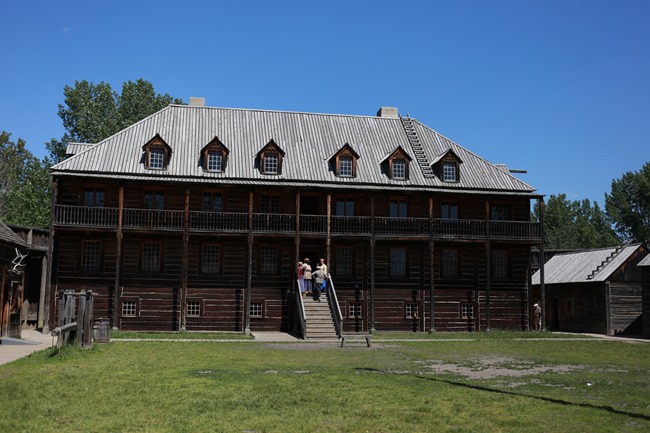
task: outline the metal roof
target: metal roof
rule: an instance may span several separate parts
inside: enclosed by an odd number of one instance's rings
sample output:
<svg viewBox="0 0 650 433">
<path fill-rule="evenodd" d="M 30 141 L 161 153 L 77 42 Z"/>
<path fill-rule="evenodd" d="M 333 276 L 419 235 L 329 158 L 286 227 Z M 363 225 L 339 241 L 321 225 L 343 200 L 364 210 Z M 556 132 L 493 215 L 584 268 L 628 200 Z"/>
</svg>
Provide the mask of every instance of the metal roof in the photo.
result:
<svg viewBox="0 0 650 433">
<path fill-rule="evenodd" d="M 486 191 L 519 193 L 530 196 L 536 189 L 418 122 L 414 121 L 415 127 L 428 161 L 451 149 L 462 161 L 459 182 L 443 182 L 437 177 L 425 178 L 419 165 L 412 161 L 408 180 L 392 180 L 381 170 L 381 160 L 384 155 L 391 153 L 400 146 L 415 161 L 413 149 L 406 135 L 401 119 L 379 117 L 323 114 L 171 105 L 91 147 L 78 146 L 79 153 L 52 167 L 52 174 L 62 176 L 79 173 L 127 178 L 167 179 L 174 180 L 180 179 L 219 183 L 229 180 L 259 181 L 263 183 L 306 182 L 322 184 L 378 186 L 417 190 L 421 188 L 457 191 Z M 144 167 L 142 146 L 158 133 L 173 151 L 166 170 L 149 170 Z M 201 150 L 216 137 L 230 150 L 225 173 L 204 172 L 199 162 Z M 282 174 L 273 176 L 262 174 L 255 166 L 256 154 L 272 140 L 287 153 L 282 161 Z M 347 143 L 359 154 L 354 178 L 337 177 L 327 160 Z"/>
<path fill-rule="evenodd" d="M 24 242 L 22 238 L 12 231 L 7 225 L 0 221 L 0 242 L 9 243 L 11 246 L 15 246 L 27 248 L 28 245 Z"/>
<path fill-rule="evenodd" d="M 616 247 L 557 254 L 544 264 L 544 284 L 576 283 L 583 282 L 600 282 L 605 281 L 613 274 L 635 253 L 640 249 L 647 250 L 643 244 L 637 243 Z M 540 271 L 538 270 L 532 277 L 532 285 L 540 285 Z"/>
</svg>

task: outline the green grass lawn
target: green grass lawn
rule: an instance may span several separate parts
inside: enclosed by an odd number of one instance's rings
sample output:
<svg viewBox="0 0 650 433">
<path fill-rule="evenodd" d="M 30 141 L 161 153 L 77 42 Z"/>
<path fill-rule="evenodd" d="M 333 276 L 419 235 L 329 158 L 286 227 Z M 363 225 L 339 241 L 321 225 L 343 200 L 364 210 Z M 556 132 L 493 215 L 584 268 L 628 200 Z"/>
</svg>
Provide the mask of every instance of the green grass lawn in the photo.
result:
<svg viewBox="0 0 650 433">
<path fill-rule="evenodd" d="M 341 349 L 337 344 L 233 342 L 141 342 L 117 341 L 85 351 L 67 348 L 57 357 L 45 351 L 0 367 L 0 432 L 523 432 L 650 432 L 650 344 L 597 340 L 518 340 L 502 337 L 469 341 L 434 340 L 376 342 L 368 349 L 364 342 L 350 343 Z"/>
</svg>

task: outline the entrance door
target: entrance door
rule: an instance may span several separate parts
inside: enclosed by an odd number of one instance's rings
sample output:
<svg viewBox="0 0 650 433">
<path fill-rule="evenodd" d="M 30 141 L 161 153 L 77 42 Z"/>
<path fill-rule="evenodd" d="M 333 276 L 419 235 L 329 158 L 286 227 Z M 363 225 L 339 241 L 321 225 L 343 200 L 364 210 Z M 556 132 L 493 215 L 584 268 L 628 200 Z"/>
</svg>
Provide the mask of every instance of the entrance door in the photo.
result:
<svg viewBox="0 0 650 433">
<path fill-rule="evenodd" d="M 300 211 L 301 215 L 320 215 L 320 197 L 313 195 L 301 195 L 300 200 Z"/>
</svg>

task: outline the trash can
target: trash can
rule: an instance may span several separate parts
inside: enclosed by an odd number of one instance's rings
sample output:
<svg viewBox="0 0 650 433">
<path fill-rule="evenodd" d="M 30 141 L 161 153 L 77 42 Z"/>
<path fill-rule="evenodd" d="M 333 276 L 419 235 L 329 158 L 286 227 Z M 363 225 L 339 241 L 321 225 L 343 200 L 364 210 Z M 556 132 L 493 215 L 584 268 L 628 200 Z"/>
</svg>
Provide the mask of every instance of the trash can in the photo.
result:
<svg viewBox="0 0 650 433">
<path fill-rule="evenodd" d="M 97 318 L 93 327 L 93 337 L 95 342 L 100 343 L 110 343 L 110 319 L 106 318 Z"/>
</svg>

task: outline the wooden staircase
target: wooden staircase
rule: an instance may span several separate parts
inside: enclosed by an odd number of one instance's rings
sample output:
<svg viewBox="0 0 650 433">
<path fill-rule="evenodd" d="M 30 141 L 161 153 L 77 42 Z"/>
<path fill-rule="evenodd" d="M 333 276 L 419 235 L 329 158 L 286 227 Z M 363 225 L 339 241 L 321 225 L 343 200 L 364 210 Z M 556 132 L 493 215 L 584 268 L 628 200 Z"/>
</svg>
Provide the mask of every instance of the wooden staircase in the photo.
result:
<svg viewBox="0 0 650 433">
<path fill-rule="evenodd" d="M 305 326 L 306 330 L 305 335 L 305 340 L 336 340 L 338 337 L 329 305 L 327 295 L 323 292 L 320 298 L 320 302 L 314 301 L 312 297 L 308 295 L 303 298 L 305 317 Z"/>
</svg>

